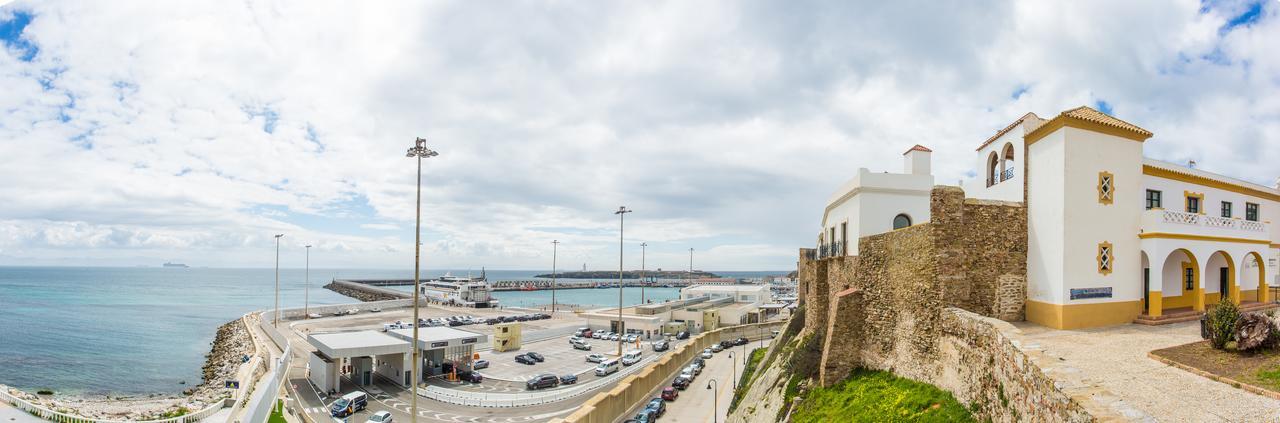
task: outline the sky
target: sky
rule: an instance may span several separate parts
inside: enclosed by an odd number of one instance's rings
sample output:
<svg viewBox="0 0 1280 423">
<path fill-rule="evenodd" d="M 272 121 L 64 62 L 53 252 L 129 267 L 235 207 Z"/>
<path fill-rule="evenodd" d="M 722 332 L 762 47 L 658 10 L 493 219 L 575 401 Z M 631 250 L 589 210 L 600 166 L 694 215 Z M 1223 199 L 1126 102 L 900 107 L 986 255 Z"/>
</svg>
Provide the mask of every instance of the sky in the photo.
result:
<svg viewBox="0 0 1280 423">
<path fill-rule="evenodd" d="M 1280 167 L 1280 1 L 873 2 L 669 1 L 635 2 L 390 2 L 247 2 L 13 1 L 0 8 L 0 265 L 157 265 L 168 260 L 209 267 L 271 267 L 279 232 L 281 266 L 302 267 L 310 244 L 312 267 L 411 268 L 413 261 L 415 162 L 404 154 L 418 136 L 440 155 L 422 162 L 423 263 L 426 268 L 551 269 L 553 239 L 559 269 L 612 269 L 618 267 L 619 205 L 626 205 L 624 266 L 639 269 L 643 241 L 645 268 L 686 268 L 693 248 L 694 268 L 716 270 L 794 270 L 798 249 L 814 245 L 826 198 L 860 168 L 900 172 L 902 152 L 919 143 L 932 149 L 936 181 L 948 185 L 973 176 L 978 144 L 1028 111 L 1046 117 L 1086 104 L 1153 131 L 1144 154 L 1273 187 Z"/>
</svg>

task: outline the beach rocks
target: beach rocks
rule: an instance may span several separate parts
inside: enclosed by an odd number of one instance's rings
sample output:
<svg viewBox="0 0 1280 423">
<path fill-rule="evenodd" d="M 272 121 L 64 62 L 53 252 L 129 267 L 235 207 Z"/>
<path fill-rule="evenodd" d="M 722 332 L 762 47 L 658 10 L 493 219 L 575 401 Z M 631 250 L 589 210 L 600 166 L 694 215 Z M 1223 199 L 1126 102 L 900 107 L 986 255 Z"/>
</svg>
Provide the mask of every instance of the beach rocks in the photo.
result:
<svg viewBox="0 0 1280 423">
<path fill-rule="evenodd" d="M 390 300 L 400 299 L 400 297 L 379 293 L 370 292 L 354 289 L 331 282 L 323 287 L 345 296 L 353 298 L 363 302 L 383 301 Z M 411 297 L 412 292 L 404 294 L 407 297 Z"/>
</svg>

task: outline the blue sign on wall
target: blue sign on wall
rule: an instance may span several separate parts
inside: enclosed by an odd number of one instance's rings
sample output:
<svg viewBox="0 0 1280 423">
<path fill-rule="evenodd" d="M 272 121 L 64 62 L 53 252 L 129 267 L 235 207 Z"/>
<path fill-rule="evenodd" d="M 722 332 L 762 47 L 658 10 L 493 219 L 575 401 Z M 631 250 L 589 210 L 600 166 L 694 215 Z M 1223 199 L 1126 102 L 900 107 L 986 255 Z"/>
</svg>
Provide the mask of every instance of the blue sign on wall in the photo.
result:
<svg viewBox="0 0 1280 423">
<path fill-rule="evenodd" d="M 1070 289 L 1070 300 L 1098 298 L 1112 298 L 1112 287 L 1105 287 L 1103 288 L 1090 288 Z"/>
</svg>

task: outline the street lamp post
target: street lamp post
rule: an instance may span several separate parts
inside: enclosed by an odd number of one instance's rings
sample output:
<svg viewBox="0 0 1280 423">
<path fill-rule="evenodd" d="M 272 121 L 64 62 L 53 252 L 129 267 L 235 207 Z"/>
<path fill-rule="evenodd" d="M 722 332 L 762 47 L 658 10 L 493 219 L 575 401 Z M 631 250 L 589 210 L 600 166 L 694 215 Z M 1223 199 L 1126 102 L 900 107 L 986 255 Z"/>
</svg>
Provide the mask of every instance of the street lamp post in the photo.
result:
<svg viewBox="0 0 1280 423">
<path fill-rule="evenodd" d="M 647 243 L 641 243 L 642 251 L 642 262 L 640 278 L 641 296 L 641 303 L 642 305 L 646 303 L 645 298 L 645 287 L 646 283 L 645 278 L 645 255 Z"/>
<path fill-rule="evenodd" d="M 693 273 L 693 256 L 694 248 L 690 248 L 689 250 L 690 254 L 689 265 L 689 278 L 692 279 Z"/>
<path fill-rule="evenodd" d="M 273 312 L 273 326 L 278 327 L 279 315 L 280 317 L 279 308 L 279 246 L 280 240 L 285 234 L 278 234 L 274 236 L 276 241 L 275 275 L 275 304 Z"/>
<path fill-rule="evenodd" d="M 557 285 L 556 276 L 556 260 L 557 250 L 559 242 L 558 240 L 553 240 L 553 270 L 552 274 L 553 278 L 552 285 L 552 315 L 556 312 L 557 307 L 556 296 L 556 289 Z"/>
<path fill-rule="evenodd" d="M 707 387 L 708 390 L 713 390 L 713 423 L 717 422 L 718 416 L 718 383 L 715 379 L 711 379 Z"/>
<path fill-rule="evenodd" d="M 309 319 L 309 251 L 312 245 L 305 245 L 306 257 L 305 286 L 304 284 L 304 319 Z"/>
<path fill-rule="evenodd" d="M 622 355 L 623 341 L 624 336 L 620 335 L 625 333 L 623 317 L 623 250 L 624 228 L 624 215 L 633 211 L 621 206 L 613 213 L 619 216 L 620 229 L 619 258 L 619 281 L 618 285 L 619 293 L 618 316 L 618 326 L 619 336 L 617 353 L 620 357 Z"/>
<path fill-rule="evenodd" d="M 426 140 L 421 138 L 415 138 L 415 145 L 407 150 L 407 157 L 416 159 L 417 164 L 416 185 L 415 238 L 414 287 L 413 304 L 413 315 L 412 370 L 413 374 L 412 378 L 413 382 L 411 394 L 411 405 L 410 410 L 411 422 L 416 422 L 417 414 L 417 389 L 421 376 L 419 368 L 421 364 L 419 341 L 419 306 L 421 293 L 420 286 L 420 257 L 421 235 L 420 229 L 421 223 L 421 175 L 422 159 L 437 156 L 438 153 L 426 147 Z"/>
<path fill-rule="evenodd" d="M 732 351 L 728 354 L 732 361 L 732 365 L 731 366 L 733 371 L 731 381 L 731 387 L 736 387 L 737 382 L 736 369 L 737 364 L 736 358 Z M 745 362 L 745 356 L 744 359 Z"/>
</svg>

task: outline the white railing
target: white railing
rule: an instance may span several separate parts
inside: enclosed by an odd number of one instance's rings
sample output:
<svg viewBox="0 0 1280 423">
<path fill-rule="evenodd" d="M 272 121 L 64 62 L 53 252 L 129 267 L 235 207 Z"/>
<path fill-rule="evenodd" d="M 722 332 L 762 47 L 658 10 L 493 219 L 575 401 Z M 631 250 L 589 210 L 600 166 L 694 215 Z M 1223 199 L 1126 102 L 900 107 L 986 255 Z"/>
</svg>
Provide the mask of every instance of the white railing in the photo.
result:
<svg viewBox="0 0 1280 423">
<path fill-rule="evenodd" d="M 1202 216 L 1198 214 L 1182 212 L 1170 210 L 1164 210 L 1162 214 L 1164 223 L 1173 223 L 1194 225 L 1198 225 Z"/>
<path fill-rule="evenodd" d="M 627 367 L 610 376 L 575 385 L 569 388 L 519 394 L 489 393 L 465 391 L 438 386 L 429 386 L 425 388 L 419 388 L 418 393 L 424 397 L 447 403 L 472 407 L 498 407 L 502 408 L 531 406 L 556 402 L 589 393 L 601 387 L 610 385 L 623 378 L 639 371 L 663 356 L 661 353 L 647 357 L 640 362 Z"/>
<path fill-rule="evenodd" d="M 1230 218 L 1217 217 L 1211 216 L 1204 216 L 1203 218 L 1205 226 L 1216 227 L 1233 228 L 1235 220 Z"/>
<path fill-rule="evenodd" d="M 1255 221 L 1244 220 L 1240 222 L 1240 229 L 1257 232 L 1265 232 L 1265 226 L 1263 223 Z"/>
<path fill-rule="evenodd" d="M 8 388 L 0 384 L 0 400 L 11 404 L 16 408 L 43 419 L 60 423 L 113 423 L 136 422 L 128 420 L 116 420 L 88 418 L 55 411 L 33 403 L 9 394 Z M 215 403 L 199 411 L 181 416 L 164 419 L 152 420 L 146 420 L 147 423 L 189 423 L 199 421 L 216 413 L 227 405 L 224 399 Z"/>
<path fill-rule="evenodd" d="M 275 405 L 280 387 L 288 373 L 292 355 L 291 346 L 285 346 L 281 356 L 274 365 L 265 385 L 256 389 L 246 407 L 244 423 L 263 423 L 267 421 L 270 412 Z"/>
</svg>

